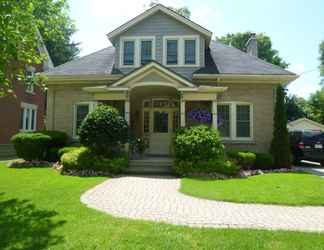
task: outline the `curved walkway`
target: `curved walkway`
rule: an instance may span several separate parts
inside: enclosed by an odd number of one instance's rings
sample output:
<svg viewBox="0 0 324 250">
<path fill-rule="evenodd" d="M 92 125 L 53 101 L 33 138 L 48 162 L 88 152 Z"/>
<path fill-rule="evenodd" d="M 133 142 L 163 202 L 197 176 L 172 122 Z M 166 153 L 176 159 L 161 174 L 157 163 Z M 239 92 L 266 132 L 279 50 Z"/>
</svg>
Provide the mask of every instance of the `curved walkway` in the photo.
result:
<svg viewBox="0 0 324 250">
<path fill-rule="evenodd" d="M 310 231 L 324 231 L 324 207 L 294 207 L 271 205 L 241 204 L 226 202 L 206 200 L 187 196 L 178 192 L 180 185 L 180 179 L 164 177 L 134 177 L 129 176 L 110 179 L 88 191 L 82 195 L 81 201 L 91 207 L 108 213 L 114 216 L 128 218 L 149 220 L 174 224 L 201 227 L 230 228 L 282 229 L 287 230 Z"/>
</svg>

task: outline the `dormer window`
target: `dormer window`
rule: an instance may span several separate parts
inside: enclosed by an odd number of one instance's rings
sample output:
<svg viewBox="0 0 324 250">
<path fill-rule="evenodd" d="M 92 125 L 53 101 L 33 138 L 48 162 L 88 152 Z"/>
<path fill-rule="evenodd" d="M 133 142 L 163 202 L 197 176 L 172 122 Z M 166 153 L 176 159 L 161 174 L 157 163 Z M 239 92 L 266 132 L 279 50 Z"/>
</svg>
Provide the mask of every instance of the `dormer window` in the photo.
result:
<svg viewBox="0 0 324 250">
<path fill-rule="evenodd" d="M 130 37 L 121 37 L 120 42 L 120 67 L 139 67 L 155 59 L 155 36 L 132 36 Z"/>
<path fill-rule="evenodd" d="M 134 65 L 135 57 L 135 41 L 124 41 L 123 48 L 124 46 L 123 60 L 123 64 L 126 65 Z"/>
<path fill-rule="evenodd" d="M 192 35 L 194 36 L 163 36 L 163 64 L 167 66 L 178 67 L 200 67 L 199 56 L 199 36 Z"/>
<path fill-rule="evenodd" d="M 192 39 L 190 40 L 186 40 L 184 41 L 185 45 L 184 46 L 185 60 L 185 64 L 188 65 L 195 65 L 196 63 L 196 40 Z"/>
<path fill-rule="evenodd" d="M 177 65 L 178 63 L 178 40 L 167 40 L 167 48 L 166 46 L 167 52 L 167 64 L 170 65 Z"/>
<path fill-rule="evenodd" d="M 152 61 L 152 40 L 141 40 L 141 64 L 143 65 L 151 61 Z"/>
</svg>

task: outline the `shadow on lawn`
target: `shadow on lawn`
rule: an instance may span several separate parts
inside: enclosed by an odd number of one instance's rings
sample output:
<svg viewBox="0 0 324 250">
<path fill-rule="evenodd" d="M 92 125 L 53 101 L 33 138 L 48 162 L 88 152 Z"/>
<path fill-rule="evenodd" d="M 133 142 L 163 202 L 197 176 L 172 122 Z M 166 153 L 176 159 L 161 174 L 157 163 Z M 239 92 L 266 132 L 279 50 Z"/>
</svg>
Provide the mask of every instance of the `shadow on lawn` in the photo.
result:
<svg viewBox="0 0 324 250">
<path fill-rule="evenodd" d="M 64 242 L 64 237 L 53 233 L 54 230 L 63 225 L 66 221 L 54 221 L 54 218 L 57 214 L 57 212 L 53 211 L 39 209 L 37 208 L 27 200 L 10 199 L 6 200 L 2 199 L 3 193 L 0 193 L 0 249 L 8 248 L 17 250 L 22 249 L 30 250 L 47 249 L 54 245 Z"/>
</svg>

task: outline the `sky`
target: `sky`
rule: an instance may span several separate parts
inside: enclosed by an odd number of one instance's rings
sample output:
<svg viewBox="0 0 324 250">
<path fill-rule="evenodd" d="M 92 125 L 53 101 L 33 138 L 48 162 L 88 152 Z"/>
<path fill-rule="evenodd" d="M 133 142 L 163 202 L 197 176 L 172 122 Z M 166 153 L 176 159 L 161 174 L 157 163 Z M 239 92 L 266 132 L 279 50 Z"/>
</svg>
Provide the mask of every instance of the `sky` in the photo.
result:
<svg viewBox="0 0 324 250">
<path fill-rule="evenodd" d="M 160 0 L 159 2 L 167 6 L 179 7 L 186 6 L 190 9 L 192 20 L 213 32 L 213 38 L 222 36 L 228 33 L 251 31 L 258 33 L 262 32 L 271 37 L 273 48 L 279 51 L 279 55 L 289 64 L 289 70 L 301 76 L 297 79 L 288 86 L 288 92 L 308 99 L 309 95 L 320 88 L 319 84 L 320 78 L 318 67 L 319 63 L 319 54 L 318 50 L 320 42 L 324 39 L 324 0 L 273 0 L 269 1 L 255 0 L 205 0 L 201 1 L 193 0 Z M 80 42 L 81 56 L 97 51 L 110 45 L 106 35 L 108 33 L 147 9 L 151 0 L 69 0 L 71 18 L 75 20 L 78 31 L 73 37 L 74 42 Z"/>
</svg>

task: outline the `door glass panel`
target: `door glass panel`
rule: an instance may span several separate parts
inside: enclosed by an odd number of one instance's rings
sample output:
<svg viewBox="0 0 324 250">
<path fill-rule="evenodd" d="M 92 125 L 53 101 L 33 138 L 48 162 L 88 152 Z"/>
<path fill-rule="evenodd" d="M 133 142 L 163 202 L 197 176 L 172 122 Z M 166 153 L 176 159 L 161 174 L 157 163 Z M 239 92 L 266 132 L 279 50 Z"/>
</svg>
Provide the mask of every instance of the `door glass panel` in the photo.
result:
<svg viewBox="0 0 324 250">
<path fill-rule="evenodd" d="M 168 112 L 164 112 L 156 111 L 154 113 L 154 132 L 157 133 L 168 133 Z"/>
<path fill-rule="evenodd" d="M 144 133 L 149 133 L 149 126 L 150 122 L 149 115 L 150 113 L 147 111 L 145 111 L 144 114 Z"/>
</svg>

